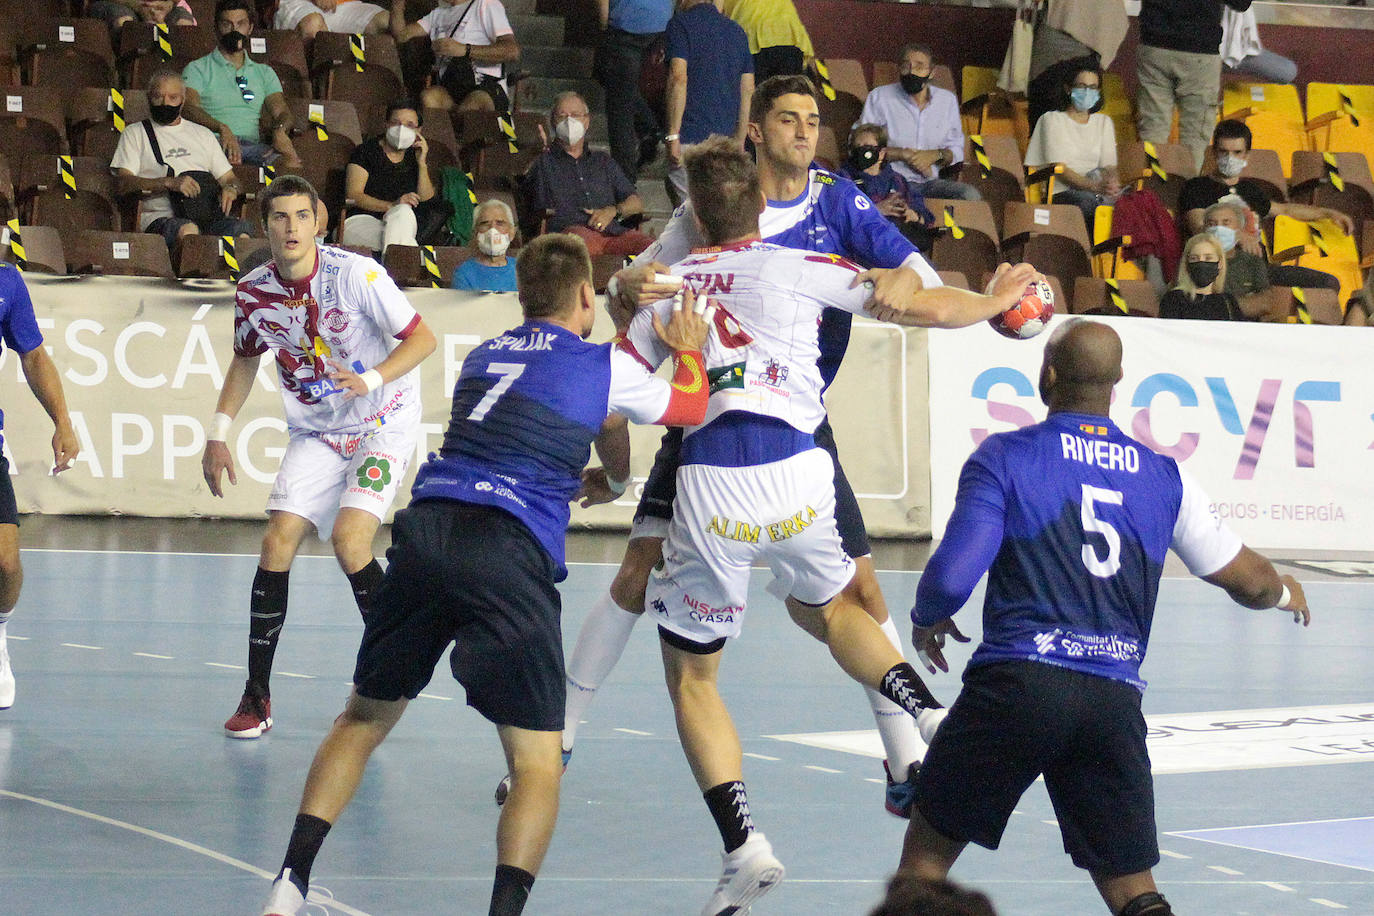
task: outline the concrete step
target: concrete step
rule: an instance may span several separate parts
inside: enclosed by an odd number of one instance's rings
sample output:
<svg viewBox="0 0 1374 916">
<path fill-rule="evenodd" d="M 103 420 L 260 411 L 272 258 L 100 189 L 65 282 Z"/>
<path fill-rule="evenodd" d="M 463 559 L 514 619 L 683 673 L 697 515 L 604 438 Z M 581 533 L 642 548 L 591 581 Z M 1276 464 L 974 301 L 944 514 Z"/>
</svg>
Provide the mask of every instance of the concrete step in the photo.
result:
<svg viewBox="0 0 1374 916">
<path fill-rule="evenodd" d="M 561 16 L 539 15 L 508 15 L 517 42 L 521 45 L 559 47 L 564 44 L 564 20 Z"/>
<path fill-rule="evenodd" d="M 534 45 L 521 42 L 522 51 L 519 66 L 533 75 L 558 78 L 591 78 L 593 51 L 589 48 Z"/>
<path fill-rule="evenodd" d="M 547 114 L 552 105 L 554 98 L 561 92 L 569 90 L 577 91 L 582 95 L 593 112 L 604 112 L 604 93 L 600 84 L 589 78 L 578 78 L 534 76 L 521 81 L 516 104 L 520 110 Z"/>
<path fill-rule="evenodd" d="M 528 16 L 537 14 L 538 0 L 503 0 L 503 5 L 508 17 L 519 16 Z"/>
</svg>

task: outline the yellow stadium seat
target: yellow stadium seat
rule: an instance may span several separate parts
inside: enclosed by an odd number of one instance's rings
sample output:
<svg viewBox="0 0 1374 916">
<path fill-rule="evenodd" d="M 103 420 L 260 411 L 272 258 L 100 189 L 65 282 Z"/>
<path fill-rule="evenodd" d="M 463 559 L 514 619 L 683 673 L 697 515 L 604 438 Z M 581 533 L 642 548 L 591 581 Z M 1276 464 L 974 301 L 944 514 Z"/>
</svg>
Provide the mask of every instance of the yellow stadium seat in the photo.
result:
<svg viewBox="0 0 1374 916">
<path fill-rule="evenodd" d="M 1238 82 L 1224 86 L 1221 110 L 1225 112 L 1248 108 L 1257 111 L 1267 111 L 1284 115 L 1301 124 L 1305 119 L 1297 88 L 1293 85 Z"/>
<path fill-rule="evenodd" d="M 1311 149 L 1306 126 L 1300 115 L 1294 119 L 1291 113 L 1272 109 L 1241 108 L 1234 110 L 1226 110 L 1224 117 L 1243 121 L 1252 130 L 1252 147 L 1272 150 L 1277 154 L 1286 179 L 1291 173 L 1291 162 L 1293 153 Z"/>
<path fill-rule="evenodd" d="M 1129 243 L 1129 236 L 1123 237 L 1118 245 L 1105 245 L 1113 240 L 1112 227 L 1115 207 L 1101 204 L 1096 210 L 1092 237 L 1093 251 L 1093 276 L 1099 278 L 1111 278 L 1125 280 L 1143 280 L 1145 276 L 1144 272 L 1137 263 L 1122 256 L 1121 249 Z"/>
<path fill-rule="evenodd" d="M 1364 285 L 1355 238 L 1345 235 L 1333 222 L 1322 220 L 1310 224 L 1281 215 L 1275 218 L 1272 245 L 1275 258 L 1331 274 L 1340 282 L 1339 302 L 1345 302 Z"/>
</svg>

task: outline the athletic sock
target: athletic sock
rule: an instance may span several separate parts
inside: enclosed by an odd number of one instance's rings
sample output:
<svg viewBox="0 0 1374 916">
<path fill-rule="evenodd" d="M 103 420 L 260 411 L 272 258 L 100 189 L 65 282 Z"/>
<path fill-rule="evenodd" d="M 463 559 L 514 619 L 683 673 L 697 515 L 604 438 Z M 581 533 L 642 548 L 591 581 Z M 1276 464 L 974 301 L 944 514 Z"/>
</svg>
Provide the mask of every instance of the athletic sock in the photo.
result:
<svg viewBox="0 0 1374 916">
<path fill-rule="evenodd" d="M 290 878 L 301 892 L 303 896 L 307 894 L 313 863 L 331 826 L 329 822 L 315 816 L 306 814 L 297 814 L 295 822 L 279 877 L 288 868 L 291 872 Z"/>
<path fill-rule="evenodd" d="M 516 866 L 497 864 L 491 900 L 488 916 L 520 916 L 529 897 L 535 876 Z"/>
<path fill-rule="evenodd" d="M 0 640 L 4 640 L 7 634 L 7 624 L 13 612 L 12 608 L 10 611 L 0 612 Z"/>
<path fill-rule="evenodd" d="M 942 708 L 942 704 L 932 695 L 913 667 L 908 662 L 902 662 L 892 667 L 884 676 L 879 689 L 881 694 L 901 707 L 914 718 L 924 709 Z"/>
<path fill-rule="evenodd" d="M 608 591 L 593 605 L 580 631 L 576 645 L 566 667 L 567 683 L 563 748 L 568 751 L 573 747 L 579 723 L 599 688 L 623 654 L 633 628 L 642 615 L 619 608 Z"/>
<path fill-rule="evenodd" d="M 732 852 L 744 844 L 754 829 L 745 788 L 743 781 L 732 781 L 715 786 L 703 793 L 704 799 L 719 829 L 726 853 Z"/>
<path fill-rule="evenodd" d="M 269 571 L 259 567 L 254 578 L 250 603 L 250 624 L 248 674 L 248 683 L 268 696 L 270 676 L 274 655 L 286 614 L 287 606 L 289 571 Z"/>
<path fill-rule="evenodd" d="M 905 779 L 910 765 L 919 760 L 921 755 L 920 744 L 916 723 L 905 709 L 872 688 L 865 688 L 887 759 L 889 772 L 898 780 Z M 890 615 L 880 628 L 900 654 L 903 650 L 898 631 Z"/>
<path fill-rule="evenodd" d="M 377 590 L 384 577 L 383 569 L 374 557 L 369 563 L 360 569 L 347 575 L 357 605 L 364 618 L 370 610 Z"/>
</svg>

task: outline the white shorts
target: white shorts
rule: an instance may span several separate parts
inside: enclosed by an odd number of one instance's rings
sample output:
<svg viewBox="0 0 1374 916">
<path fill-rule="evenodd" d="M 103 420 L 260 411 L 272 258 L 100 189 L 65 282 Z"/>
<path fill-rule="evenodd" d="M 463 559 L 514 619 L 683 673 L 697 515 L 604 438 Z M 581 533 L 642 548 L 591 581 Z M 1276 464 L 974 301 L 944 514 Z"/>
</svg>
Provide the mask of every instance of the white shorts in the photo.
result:
<svg viewBox="0 0 1374 916">
<path fill-rule="evenodd" d="M 325 12 L 307 0 L 281 0 L 274 16 L 273 27 L 280 30 L 294 29 L 302 19 L 315 12 L 323 16 L 327 31 L 357 34 L 364 32 L 371 21 L 380 13 L 385 12 L 382 7 L 359 0 L 351 0 L 339 3 L 333 12 Z"/>
<path fill-rule="evenodd" d="M 319 435 L 305 431 L 293 430 L 267 502 L 267 511 L 285 511 L 306 518 L 314 524 L 321 540 L 328 540 L 339 508 L 360 508 L 382 519 L 393 502 L 416 448 L 418 429 L 393 428 L 389 426 L 368 437 L 347 457 Z"/>
<path fill-rule="evenodd" d="M 692 464 L 678 468 L 678 493 L 663 550 L 664 562 L 651 573 L 645 599 L 656 623 L 693 642 L 704 644 L 740 634 L 751 566 L 756 561 L 765 561 L 776 579 L 768 591 L 781 598 L 789 595 L 806 604 L 824 606 L 851 581 L 855 565 L 843 550 L 834 519 L 834 466 L 830 455 L 819 447 L 766 465 L 731 468 Z"/>
</svg>

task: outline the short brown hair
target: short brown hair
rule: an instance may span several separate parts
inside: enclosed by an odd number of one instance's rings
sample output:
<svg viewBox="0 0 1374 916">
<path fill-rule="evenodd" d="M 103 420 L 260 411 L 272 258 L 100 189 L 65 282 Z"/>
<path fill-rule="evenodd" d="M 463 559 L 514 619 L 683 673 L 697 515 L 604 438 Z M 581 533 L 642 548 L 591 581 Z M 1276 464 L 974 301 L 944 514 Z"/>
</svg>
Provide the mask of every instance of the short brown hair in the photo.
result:
<svg viewBox="0 0 1374 916">
<path fill-rule="evenodd" d="M 879 147 L 887 147 L 889 143 L 889 134 L 884 125 L 873 123 L 859 123 L 854 126 L 849 135 L 848 141 L 850 149 L 854 147 L 856 138 L 862 134 L 870 134 L 875 138 Z"/>
<path fill-rule="evenodd" d="M 796 94 L 809 96 L 819 104 L 819 97 L 816 87 L 809 78 L 803 75 L 779 75 L 764 80 L 755 90 L 751 98 L 749 116 L 749 122 L 761 124 L 772 109 L 777 99 L 786 94 Z"/>
<path fill-rule="evenodd" d="M 275 178 L 270 185 L 259 193 L 260 212 L 265 223 L 271 212 L 272 202 L 281 197 L 297 195 L 306 195 L 309 199 L 312 213 L 318 212 L 319 195 L 311 183 L 301 175 L 286 174 Z"/>
<path fill-rule="evenodd" d="M 581 284 L 592 282 L 591 261 L 585 243 L 575 234 L 551 233 L 536 238 L 522 249 L 516 260 L 518 296 L 526 320 L 560 315 L 569 309 Z"/>
<path fill-rule="evenodd" d="M 754 162 L 731 138 L 715 135 L 702 142 L 690 147 L 684 152 L 684 163 L 688 179 L 689 198 L 710 244 L 716 245 L 757 232 L 761 197 L 760 183 Z"/>
</svg>

